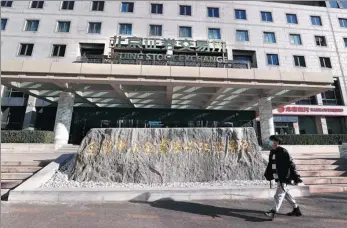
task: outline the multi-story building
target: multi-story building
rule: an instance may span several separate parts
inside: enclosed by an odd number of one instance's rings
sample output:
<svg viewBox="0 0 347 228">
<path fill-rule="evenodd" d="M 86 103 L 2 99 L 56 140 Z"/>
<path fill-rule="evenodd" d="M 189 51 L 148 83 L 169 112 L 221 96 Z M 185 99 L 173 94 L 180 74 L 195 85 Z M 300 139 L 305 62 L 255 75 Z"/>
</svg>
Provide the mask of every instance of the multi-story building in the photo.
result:
<svg viewBox="0 0 347 228">
<path fill-rule="evenodd" d="M 251 1 L 63 1 L 1 1 L 1 55 L 3 74 L 10 75 L 16 74 L 17 79 L 9 78 L 2 84 L 2 129 L 25 129 L 30 126 L 39 129 L 52 129 L 61 91 L 68 91 L 74 94 L 74 111 L 73 124 L 77 125 L 89 113 L 98 113 L 99 108 L 109 108 L 109 112 L 119 113 L 122 108 L 153 108 L 188 109 L 194 113 L 187 123 L 180 122 L 178 113 L 175 120 L 167 122 L 149 117 L 144 122 L 119 116 L 114 120 L 106 115 L 99 117 L 96 125 L 86 123 L 78 130 L 98 126 L 128 127 L 167 126 L 216 126 L 215 122 L 237 126 L 242 126 L 254 119 L 259 106 L 260 120 L 264 114 L 262 104 L 273 111 L 269 122 L 252 125 L 261 131 L 262 125 L 269 125 L 268 133 L 289 134 L 334 134 L 347 132 L 347 89 L 346 85 L 347 69 L 347 2 L 339 1 L 273 2 Z M 84 78 L 87 74 L 106 75 L 106 65 L 112 65 L 110 72 L 119 72 L 132 78 L 140 63 L 142 75 L 146 68 L 153 81 L 144 81 L 144 76 L 137 79 L 144 82 L 134 85 L 128 81 L 123 87 L 116 83 L 110 84 L 117 97 L 108 96 L 110 86 L 83 86 L 70 80 L 48 81 L 62 73 L 52 72 L 53 64 L 59 70 L 69 69 L 73 66 L 87 66 L 86 63 L 95 63 L 84 72 L 77 73 Z M 211 83 L 210 87 L 199 87 L 197 82 L 189 82 L 190 89 L 181 81 L 161 88 L 164 79 L 183 77 L 192 78 L 195 73 L 200 77 L 206 76 Z M 222 110 L 209 124 L 201 114 L 203 109 Z M 24 68 L 46 78 L 25 81 L 23 77 L 19 80 Z M 214 77 L 230 84 L 226 87 L 221 88 L 223 82 L 213 82 Z M 264 98 L 272 100 L 272 107 L 264 105 Z M 48 61 L 52 65 L 37 73 L 39 67 L 45 68 Z M 141 115 L 154 115 L 149 111 L 140 111 Z M 51 123 L 36 120 L 43 118 L 52 119 Z M 248 86 L 239 86 L 242 80 L 247 80 Z M 163 69 L 153 65 L 171 65 Z M 228 78 L 232 78 L 233 82 L 226 82 L 223 77 Z M 297 91 L 300 86 L 307 86 L 307 89 Z M 246 111 L 254 109 L 254 116 Z M 325 89 L 316 89 L 320 86 Z"/>
</svg>

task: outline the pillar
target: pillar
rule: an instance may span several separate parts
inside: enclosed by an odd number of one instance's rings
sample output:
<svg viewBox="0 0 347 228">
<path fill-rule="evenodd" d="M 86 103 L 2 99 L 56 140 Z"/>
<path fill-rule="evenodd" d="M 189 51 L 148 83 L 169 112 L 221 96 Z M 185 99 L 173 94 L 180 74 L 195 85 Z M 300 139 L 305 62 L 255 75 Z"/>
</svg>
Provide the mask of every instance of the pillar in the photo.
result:
<svg viewBox="0 0 347 228">
<path fill-rule="evenodd" d="M 324 134 L 324 135 L 328 134 L 328 129 L 326 119 L 324 116 L 317 116 L 315 117 L 316 121 L 317 133 L 320 134 Z"/>
<path fill-rule="evenodd" d="M 258 105 L 259 109 L 259 116 L 260 126 L 261 136 L 261 140 L 264 146 L 264 144 L 269 138 L 270 136 L 275 134 L 275 130 L 273 118 L 272 108 L 271 99 L 269 98 L 261 98 Z"/>
<path fill-rule="evenodd" d="M 57 149 L 63 145 L 64 145 L 68 144 L 70 129 L 72 117 L 74 101 L 74 94 L 67 92 L 61 92 L 59 98 L 56 116 L 55 122 L 54 133 L 54 141 L 56 149 Z"/>
<path fill-rule="evenodd" d="M 296 135 L 300 134 L 299 122 L 298 124 L 298 122 L 294 122 L 293 125 L 294 130 L 294 134 L 296 134 Z"/>
<path fill-rule="evenodd" d="M 28 98 L 27 105 L 24 118 L 22 129 L 25 130 L 34 130 L 36 119 L 36 114 L 37 116 L 35 104 L 36 104 L 36 97 L 30 96 Z"/>
</svg>

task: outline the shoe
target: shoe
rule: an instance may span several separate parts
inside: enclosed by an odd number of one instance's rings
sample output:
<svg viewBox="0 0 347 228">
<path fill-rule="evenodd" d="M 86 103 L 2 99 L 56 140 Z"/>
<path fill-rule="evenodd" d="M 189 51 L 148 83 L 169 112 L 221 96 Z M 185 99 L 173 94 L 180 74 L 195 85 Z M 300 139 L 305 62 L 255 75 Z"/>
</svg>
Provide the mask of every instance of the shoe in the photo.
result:
<svg viewBox="0 0 347 228">
<path fill-rule="evenodd" d="M 270 210 L 270 211 L 264 213 L 267 217 L 273 220 L 275 216 L 276 212 L 274 210 Z"/>
<path fill-rule="evenodd" d="M 302 214 L 299 207 L 295 208 L 294 207 L 293 211 L 287 214 L 289 216 L 302 216 Z"/>
</svg>

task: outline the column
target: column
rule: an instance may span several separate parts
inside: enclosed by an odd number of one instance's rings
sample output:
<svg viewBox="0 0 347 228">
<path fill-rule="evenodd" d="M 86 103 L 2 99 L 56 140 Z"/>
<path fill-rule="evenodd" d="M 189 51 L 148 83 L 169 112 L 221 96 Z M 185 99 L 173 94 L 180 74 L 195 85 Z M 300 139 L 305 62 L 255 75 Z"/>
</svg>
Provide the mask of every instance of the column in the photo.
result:
<svg viewBox="0 0 347 228">
<path fill-rule="evenodd" d="M 30 96 L 28 98 L 27 105 L 24 118 L 23 125 L 22 129 L 25 130 L 34 130 L 36 119 L 36 114 L 37 116 L 35 104 L 36 104 L 36 97 Z"/>
<path fill-rule="evenodd" d="M 55 122 L 54 133 L 55 134 L 54 138 L 54 142 L 56 146 L 56 150 L 57 149 L 63 145 L 64 145 L 68 144 L 70 128 L 71 124 L 73 110 L 74 100 L 74 94 L 67 92 L 61 92 L 59 98 L 56 116 Z"/>
<path fill-rule="evenodd" d="M 318 134 L 324 134 L 324 135 L 328 134 L 328 129 L 326 119 L 324 116 L 317 116 L 316 118 L 315 116 L 317 131 Z"/>
<path fill-rule="evenodd" d="M 294 130 L 294 134 L 298 134 L 296 135 L 300 134 L 299 122 L 298 124 L 298 122 L 294 122 L 293 125 Z"/>
<path fill-rule="evenodd" d="M 270 136 L 275 134 L 275 131 L 273 117 L 271 99 L 269 98 L 261 98 L 258 105 L 259 105 L 259 117 L 260 123 L 261 139 L 264 146 L 264 144 L 269 138 Z"/>
</svg>

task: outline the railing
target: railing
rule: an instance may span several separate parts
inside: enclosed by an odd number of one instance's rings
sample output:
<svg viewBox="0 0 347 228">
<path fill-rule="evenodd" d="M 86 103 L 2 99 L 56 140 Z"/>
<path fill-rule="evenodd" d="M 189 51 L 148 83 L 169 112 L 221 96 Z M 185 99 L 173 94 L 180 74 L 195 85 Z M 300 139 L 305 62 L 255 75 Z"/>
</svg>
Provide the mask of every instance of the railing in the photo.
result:
<svg viewBox="0 0 347 228">
<path fill-rule="evenodd" d="M 114 58 L 108 56 L 100 55 L 90 55 L 88 56 L 81 56 L 77 57 L 76 63 L 85 63 L 108 64 L 123 64 L 146 65 L 151 65 L 174 66 L 179 66 L 202 67 L 226 68 L 248 69 L 252 68 L 250 62 L 242 61 L 238 61 L 228 60 L 224 62 L 207 62 L 187 61 L 183 61 L 161 60 L 145 60 L 125 59 L 121 59 L 116 57 Z"/>
</svg>

